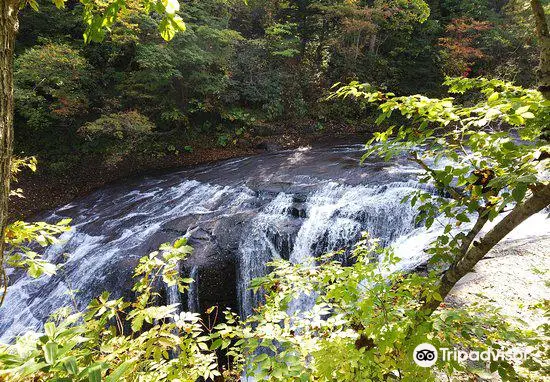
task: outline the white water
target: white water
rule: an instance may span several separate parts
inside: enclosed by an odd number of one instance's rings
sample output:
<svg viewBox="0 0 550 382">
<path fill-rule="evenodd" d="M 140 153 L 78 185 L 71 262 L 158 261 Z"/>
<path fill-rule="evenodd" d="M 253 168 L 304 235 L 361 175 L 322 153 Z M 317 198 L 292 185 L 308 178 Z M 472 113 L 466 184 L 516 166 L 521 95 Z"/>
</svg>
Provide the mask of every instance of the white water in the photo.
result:
<svg viewBox="0 0 550 382">
<path fill-rule="evenodd" d="M 189 276 L 191 278 L 194 280 L 190 286 L 187 296 L 188 301 L 187 302 L 187 311 L 195 313 L 201 312 L 200 307 L 198 291 L 199 282 L 198 267 L 194 265 Z"/>
<path fill-rule="evenodd" d="M 240 255 L 242 267 L 240 273 L 239 288 L 241 299 L 241 315 L 249 315 L 261 299 L 247 290 L 250 279 L 266 274 L 265 262 L 281 258 L 287 258 L 295 264 L 306 263 L 316 256 L 328 252 L 348 248 L 366 231 L 374 237 L 380 237 L 386 245 L 414 230 L 415 210 L 408 205 L 400 203 L 404 196 L 416 190 L 418 186 L 414 181 L 392 183 L 382 186 L 352 186 L 329 182 L 319 188 L 307 197 L 304 207 L 306 217 L 302 219 L 295 235 L 294 244 L 290 253 L 284 253 L 285 247 L 275 245 L 268 232 L 274 228 L 284 232 L 281 228 L 291 226 L 293 219 L 288 215 L 293 205 L 293 199 L 289 194 L 280 193 L 252 223 L 240 246 Z M 410 244 L 402 252 L 408 251 L 403 267 L 413 268 L 426 260 L 421 247 L 411 251 Z M 305 299 L 297 305 L 308 305 L 310 301 Z"/>
</svg>

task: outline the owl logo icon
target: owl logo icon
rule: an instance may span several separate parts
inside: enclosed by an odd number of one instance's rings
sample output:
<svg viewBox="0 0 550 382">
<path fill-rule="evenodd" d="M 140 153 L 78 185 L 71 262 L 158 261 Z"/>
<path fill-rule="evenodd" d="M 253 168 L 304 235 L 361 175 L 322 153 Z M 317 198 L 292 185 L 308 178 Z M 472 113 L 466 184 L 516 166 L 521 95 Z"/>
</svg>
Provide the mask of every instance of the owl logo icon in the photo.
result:
<svg viewBox="0 0 550 382">
<path fill-rule="evenodd" d="M 427 368 L 433 366 L 436 362 L 438 358 L 438 352 L 436 348 L 432 345 L 428 343 L 422 343 L 415 348 L 413 352 L 413 359 L 416 364 L 421 367 Z"/>
</svg>

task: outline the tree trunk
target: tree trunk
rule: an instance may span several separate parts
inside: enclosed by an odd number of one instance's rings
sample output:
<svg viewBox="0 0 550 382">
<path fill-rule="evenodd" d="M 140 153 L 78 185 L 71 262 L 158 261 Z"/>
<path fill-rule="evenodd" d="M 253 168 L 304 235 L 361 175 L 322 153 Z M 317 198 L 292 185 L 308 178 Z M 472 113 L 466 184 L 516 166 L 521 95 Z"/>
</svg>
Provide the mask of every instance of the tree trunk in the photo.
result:
<svg viewBox="0 0 550 382">
<path fill-rule="evenodd" d="M 497 244 L 509 233 L 530 216 L 541 211 L 550 204 L 550 183 L 535 191 L 532 197 L 528 199 L 523 203 L 518 205 L 498 224 L 478 241 L 472 241 L 488 220 L 481 215 L 474 228 L 466 238 L 461 248 L 461 255 L 442 276 L 440 282 L 439 293 L 444 299 L 460 279 L 473 270 L 476 264 Z M 550 99 L 550 34 L 547 20 L 541 0 L 530 0 L 531 6 L 535 19 L 537 36 L 540 41 L 540 62 L 538 70 L 539 82 L 539 89 L 546 99 Z M 424 305 L 424 312 L 429 315 L 438 308 L 440 302 L 434 300 Z M 543 131 L 542 137 L 545 137 L 547 132 Z"/>
<path fill-rule="evenodd" d="M 478 241 L 474 241 L 457 260 L 442 276 L 439 291 L 440 295 L 445 298 L 457 282 L 468 273 L 472 271 L 477 263 L 497 244 L 508 234 L 520 224 L 531 216 L 541 211 L 550 204 L 550 184 L 541 187 L 528 199 L 524 203 L 516 205 L 512 211 L 492 229 Z M 440 301 L 431 301 L 425 305 L 427 314 L 430 314 L 438 308 Z"/>
<path fill-rule="evenodd" d="M 3 264 L 3 257 L 5 241 L 5 229 L 7 224 L 8 212 L 8 201 L 10 190 L 11 164 L 11 159 L 13 148 L 13 115 L 14 111 L 13 88 L 13 57 L 16 31 L 18 27 L 17 12 L 18 14 L 18 4 L 16 0 L 0 0 L 0 91 L 1 95 L 0 104 L 0 256 L 1 264 L 0 287 L 7 288 L 7 278 L 4 271 Z M 0 298 L 0 304 L 3 300 L 4 292 Z"/>
<path fill-rule="evenodd" d="M 543 6 L 540 0 L 530 0 L 531 6 L 535 18 L 536 30 L 537 36 L 540 42 L 540 62 L 538 70 L 539 70 L 539 89 L 546 99 L 550 99 L 550 35 L 547 18 L 545 14 Z"/>
<path fill-rule="evenodd" d="M 371 36 L 370 38 L 369 45 L 369 52 L 374 54 L 375 53 L 376 53 L 377 34 L 377 32 L 374 32 Z"/>
</svg>

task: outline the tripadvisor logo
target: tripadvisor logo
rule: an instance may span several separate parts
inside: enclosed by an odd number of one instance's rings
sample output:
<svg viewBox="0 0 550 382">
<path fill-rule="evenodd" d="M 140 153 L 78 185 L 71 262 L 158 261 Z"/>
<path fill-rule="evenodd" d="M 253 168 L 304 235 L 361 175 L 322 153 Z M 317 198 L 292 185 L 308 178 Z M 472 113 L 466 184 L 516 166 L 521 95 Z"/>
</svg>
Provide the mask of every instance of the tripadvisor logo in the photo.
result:
<svg viewBox="0 0 550 382">
<path fill-rule="evenodd" d="M 438 352 L 436 348 L 432 345 L 428 343 L 422 343 L 415 348 L 413 352 L 413 357 L 414 361 L 418 366 L 426 368 L 433 366 L 436 362 L 438 358 Z"/>
<path fill-rule="evenodd" d="M 439 355 L 443 362 L 455 361 L 459 362 L 474 361 L 497 361 L 502 360 L 522 362 L 528 358 L 529 351 L 526 349 L 511 349 L 507 351 L 500 349 L 489 348 L 482 351 L 478 351 L 474 350 L 470 351 L 457 349 L 443 348 L 436 349 L 432 344 L 426 343 L 422 343 L 415 348 L 413 352 L 413 360 L 418 366 L 426 368 L 431 367 L 437 362 Z"/>
</svg>

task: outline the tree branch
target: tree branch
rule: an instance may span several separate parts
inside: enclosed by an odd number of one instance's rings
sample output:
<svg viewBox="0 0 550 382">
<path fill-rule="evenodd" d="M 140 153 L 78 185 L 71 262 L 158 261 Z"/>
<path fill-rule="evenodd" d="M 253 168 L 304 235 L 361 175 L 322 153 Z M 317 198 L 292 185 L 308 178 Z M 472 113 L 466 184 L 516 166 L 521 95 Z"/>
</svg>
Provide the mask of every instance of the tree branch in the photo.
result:
<svg viewBox="0 0 550 382">
<path fill-rule="evenodd" d="M 474 242 L 465 249 L 464 255 L 459 257 L 455 261 L 442 276 L 439 289 L 439 293 L 444 299 L 458 281 L 468 273 L 472 271 L 476 264 L 498 243 L 508 234 L 520 224 L 531 216 L 541 211 L 545 208 L 550 205 L 550 183 L 542 187 L 528 199 L 524 202 L 515 206 L 514 209 L 478 241 Z M 439 305 L 440 301 L 431 301 L 425 305 L 425 310 L 428 315 L 432 313 Z M 484 218 L 482 214 L 473 228 L 477 228 Z"/>
<path fill-rule="evenodd" d="M 471 245 L 473 241 L 489 220 L 489 216 L 484 209 L 483 209 L 478 212 L 479 214 L 477 220 L 472 228 L 465 237 L 462 242 L 460 249 L 460 253 L 463 254 L 467 252 Z"/>
<path fill-rule="evenodd" d="M 416 152 L 413 152 L 409 158 L 409 160 L 413 161 L 419 164 L 425 171 L 429 173 L 436 183 L 436 187 L 442 190 L 448 191 L 452 198 L 456 200 L 462 200 L 465 196 L 461 190 L 455 187 L 448 185 L 446 185 L 439 181 L 436 176 L 435 171 L 431 168 L 423 161 L 419 158 Z"/>
</svg>

